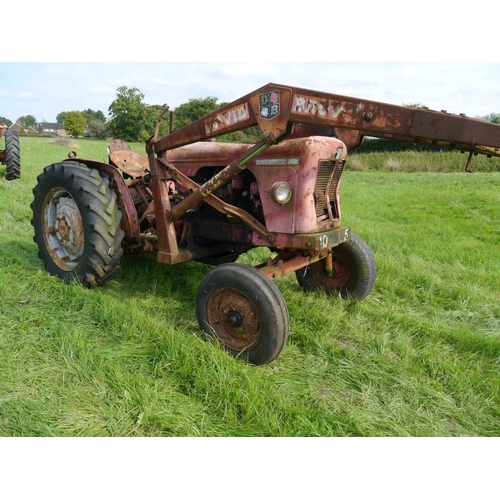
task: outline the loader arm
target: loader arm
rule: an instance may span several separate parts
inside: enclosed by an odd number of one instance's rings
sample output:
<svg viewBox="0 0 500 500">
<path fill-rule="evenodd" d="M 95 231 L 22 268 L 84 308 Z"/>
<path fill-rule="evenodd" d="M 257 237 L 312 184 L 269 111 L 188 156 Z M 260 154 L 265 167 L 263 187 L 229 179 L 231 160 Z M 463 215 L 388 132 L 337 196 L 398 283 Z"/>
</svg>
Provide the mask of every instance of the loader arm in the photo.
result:
<svg viewBox="0 0 500 500">
<path fill-rule="evenodd" d="M 331 131 L 328 135 L 334 135 L 337 128 L 341 137 L 348 131 L 353 143 L 359 143 L 363 135 L 451 148 L 491 156 L 500 156 L 500 125 L 443 111 L 438 112 L 423 108 L 415 108 L 393 105 L 357 98 L 286 86 L 271 83 L 150 144 L 158 155 L 174 148 L 258 125 L 267 144 L 275 144 L 286 138 L 295 124 L 305 124 L 304 129 L 318 127 Z"/>
<path fill-rule="evenodd" d="M 154 193 L 156 221 L 159 241 L 158 259 L 165 263 L 172 264 L 193 258 L 188 252 L 179 251 L 173 223 L 202 201 L 219 206 L 223 206 L 213 195 L 218 189 L 245 169 L 247 163 L 273 145 L 293 135 L 333 135 L 349 138 L 345 143 L 348 149 L 359 144 L 365 135 L 448 147 L 470 152 L 467 169 L 473 154 L 485 154 L 491 156 L 500 156 L 500 125 L 448 113 L 388 104 L 356 98 L 291 87 L 271 83 L 255 91 L 158 140 L 156 135 L 145 142 Z M 182 181 L 175 167 L 167 162 L 167 151 L 190 144 L 258 125 L 264 138 L 200 186 Z M 166 182 L 176 177 L 191 193 L 173 208 L 170 203 Z M 247 218 L 246 223 L 254 231 L 265 236 L 268 243 L 274 243 L 276 235 L 264 231 L 252 218 Z M 321 130 L 321 133 L 310 134 L 310 130 Z"/>
</svg>

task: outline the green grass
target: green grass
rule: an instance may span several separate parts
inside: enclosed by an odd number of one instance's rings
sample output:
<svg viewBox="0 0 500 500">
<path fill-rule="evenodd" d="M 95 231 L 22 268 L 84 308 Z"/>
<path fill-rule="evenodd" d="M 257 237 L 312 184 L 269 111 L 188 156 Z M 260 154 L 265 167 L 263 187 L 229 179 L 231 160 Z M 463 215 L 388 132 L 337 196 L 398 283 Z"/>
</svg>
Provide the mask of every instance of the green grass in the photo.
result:
<svg viewBox="0 0 500 500">
<path fill-rule="evenodd" d="M 364 152 L 360 153 L 355 150 L 350 156 L 348 162 L 350 170 L 361 171 L 372 170 L 394 172 L 427 172 L 427 171 L 444 173 L 463 172 L 467 164 L 468 154 L 453 150 L 447 151 L 438 150 L 434 151 L 422 150 L 424 151 L 408 150 L 401 151 L 382 151 Z M 476 172 L 498 172 L 500 159 L 481 155 L 477 155 L 472 158 L 471 169 Z"/>
<path fill-rule="evenodd" d="M 8 183 L 0 165 L 0 436 L 500 436 L 500 289 L 497 282 L 500 275 L 500 173 L 432 173 L 426 156 L 419 173 L 391 172 L 369 169 L 346 172 L 341 189 L 343 221 L 371 244 L 378 262 L 378 279 L 372 294 L 358 304 L 301 292 L 292 274 L 277 281 L 291 313 L 291 331 L 288 345 L 275 363 L 260 367 L 249 366 L 226 355 L 217 345 L 202 338 L 195 318 L 194 303 L 197 286 L 210 267 L 193 262 L 172 266 L 159 265 L 152 255 L 125 256 L 116 277 L 101 288 L 89 290 L 76 285 L 65 285 L 44 271 L 32 239 L 30 203 L 37 176 L 45 165 L 65 159 L 70 148 L 52 145 L 48 139 L 22 137 L 22 178 Z M 77 156 L 105 160 L 107 142 L 78 139 Z M 258 248 L 240 259 L 244 262 L 260 262 L 268 253 Z M 143 145 L 133 145 L 136 151 L 144 151 Z"/>
</svg>

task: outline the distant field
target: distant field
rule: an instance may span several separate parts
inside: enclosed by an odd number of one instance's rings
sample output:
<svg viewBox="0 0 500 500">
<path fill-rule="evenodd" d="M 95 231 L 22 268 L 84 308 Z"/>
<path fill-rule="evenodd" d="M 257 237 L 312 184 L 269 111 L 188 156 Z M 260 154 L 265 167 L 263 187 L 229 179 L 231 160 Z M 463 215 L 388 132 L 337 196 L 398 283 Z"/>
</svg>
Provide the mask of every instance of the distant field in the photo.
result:
<svg viewBox="0 0 500 500">
<path fill-rule="evenodd" d="M 126 256 L 116 277 L 101 288 L 89 290 L 75 285 L 65 285 L 44 271 L 32 239 L 30 202 L 37 176 L 45 165 L 65 159 L 72 149 L 80 157 L 107 160 L 106 141 L 78 140 L 70 147 L 52 145 L 51 139 L 21 137 L 22 176 L 20 180 L 6 182 L 4 166 L 0 170 L 0 436 L 500 436 L 500 224 L 500 160 L 475 157 L 472 174 L 462 172 L 467 156 L 452 152 L 422 153 L 367 153 L 352 156 L 341 187 L 343 221 L 372 245 L 378 263 L 378 279 L 372 294 L 360 304 L 300 291 L 292 274 L 276 281 L 287 302 L 291 318 L 291 333 L 287 347 L 274 363 L 260 367 L 244 365 L 201 337 L 193 309 L 197 286 L 210 267 L 194 262 L 172 266 L 160 265 L 152 255 Z M 241 258 L 243 262 L 257 263 L 268 254 L 260 248 Z M 133 144 L 133 150 L 144 152 L 143 144 Z"/>
</svg>

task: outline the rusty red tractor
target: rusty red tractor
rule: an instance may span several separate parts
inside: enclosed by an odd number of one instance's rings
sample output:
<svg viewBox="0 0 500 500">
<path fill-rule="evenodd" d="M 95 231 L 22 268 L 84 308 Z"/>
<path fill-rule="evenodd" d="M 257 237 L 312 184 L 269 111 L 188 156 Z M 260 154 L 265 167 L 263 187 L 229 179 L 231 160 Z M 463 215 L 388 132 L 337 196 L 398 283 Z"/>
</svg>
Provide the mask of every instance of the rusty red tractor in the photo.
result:
<svg viewBox="0 0 500 500">
<path fill-rule="evenodd" d="M 6 180 L 14 180 L 20 178 L 21 173 L 20 156 L 19 136 L 17 132 L 9 129 L 5 124 L 0 123 L 0 138 L 5 136 L 5 150 L 0 150 L 0 163 L 6 166 Z"/>
<path fill-rule="evenodd" d="M 155 135 L 146 142 L 146 156 L 134 152 L 119 140 L 109 146 L 109 163 L 73 157 L 46 167 L 38 177 L 32 204 L 34 235 L 45 269 L 65 281 L 77 280 L 89 286 L 101 285 L 117 271 L 122 253 L 155 252 L 158 262 L 171 265 L 194 260 L 214 265 L 200 283 L 195 301 L 196 316 L 201 330 L 220 341 L 230 354 L 257 365 L 272 362 L 285 347 L 289 331 L 289 312 L 275 279 L 293 272 L 304 292 L 318 291 L 344 299 L 361 300 L 367 297 L 375 284 L 377 270 L 374 254 L 363 238 L 342 224 L 339 189 L 349 149 L 358 146 L 366 135 L 469 151 L 468 170 L 473 154 L 500 156 L 500 126 L 460 115 L 394 105 L 270 83 L 187 126 L 158 139 L 159 119 Z M 215 142 L 209 139 L 256 125 L 261 129 L 263 139 L 253 145 Z M 240 255 L 255 247 L 268 247 L 274 256 L 256 266 L 234 262 Z"/>
</svg>

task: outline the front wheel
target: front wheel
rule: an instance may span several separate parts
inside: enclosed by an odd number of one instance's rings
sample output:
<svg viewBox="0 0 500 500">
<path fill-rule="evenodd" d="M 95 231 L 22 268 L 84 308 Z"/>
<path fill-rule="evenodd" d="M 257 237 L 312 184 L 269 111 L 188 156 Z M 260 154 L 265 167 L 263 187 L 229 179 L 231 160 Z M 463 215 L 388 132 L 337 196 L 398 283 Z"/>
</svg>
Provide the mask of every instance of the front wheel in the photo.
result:
<svg viewBox="0 0 500 500">
<path fill-rule="evenodd" d="M 21 173 L 20 158 L 20 152 L 19 137 L 18 132 L 11 130 L 7 130 L 5 134 L 5 154 L 6 176 L 6 180 L 14 180 L 20 178 Z"/>
<path fill-rule="evenodd" d="M 377 271 L 375 257 L 369 245 L 356 233 L 350 231 L 350 239 L 332 249 L 333 274 L 329 277 L 325 270 L 325 260 L 320 260 L 296 272 L 297 281 L 302 289 L 307 292 L 320 291 L 330 295 L 337 295 L 344 299 L 351 299 L 362 300 L 368 296 L 375 283 Z"/>
<path fill-rule="evenodd" d="M 274 360 L 284 348 L 289 334 L 289 319 L 288 310 L 284 299 L 276 284 L 260 271 L 249 265 L 229 263 L 218 266 L 209 271 L 200 284 L 196 298 L 196 314 L 200 327 L 206 334 L 219 340 L 230 354 L 256 365 L 266 364 Z"/>
<path fill-rule="evenodd" d="M 33 215 L 34 239 L 39 249 L 39 255 L 48 271 L 66 282 L 75 280 L 88 286 L 100 285 L 112 276 L 119 266 L 119 260 L 123 253 L 121 244 L 125 233 L 120 226 L 122 214 L 118 206 L 116 193 L 110 188 L 108 178 L 94 169 L 73 160 L 47 166 L 37 179 L 37 184 L 33 190 L 34 199 L 31 205 Z"/>
</svg>

